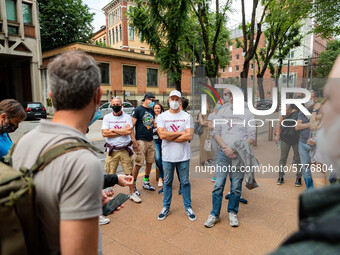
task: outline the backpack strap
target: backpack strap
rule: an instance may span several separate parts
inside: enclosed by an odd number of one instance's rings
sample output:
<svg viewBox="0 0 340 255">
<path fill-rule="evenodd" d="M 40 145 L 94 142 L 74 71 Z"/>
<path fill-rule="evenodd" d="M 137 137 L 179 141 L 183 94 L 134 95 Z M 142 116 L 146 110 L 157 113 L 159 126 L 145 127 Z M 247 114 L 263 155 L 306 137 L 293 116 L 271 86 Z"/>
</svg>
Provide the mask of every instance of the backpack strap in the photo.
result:
<svg viewBox="0 0 340 255">
<path fill-rule="evenodd" d="M 9 150 L 7 154 L 1 158 L 1 161 L 7 164 L 8 165 L 12 166 L 12 156 L 16 146 L 20 140 L 25 134 L 21 136 L 16 143 L 13 143 Z"/>
<path fill-rule="evenodd" d="M 32 174 L 33 173 L 37 172 L 35 171 L 40 171 L 46 166 L 53 160 L 58 157 L 68 152 L 83 149 L 87 149 L 93 152 L 95 152 L 103 154 L 101 150 L 94 146 L 88 143 L 82 142 L 65 142 L 67 143 L 60 144 L 53 147 L 49 149 L 40 156 L 30 170 Z"/>
</svg>

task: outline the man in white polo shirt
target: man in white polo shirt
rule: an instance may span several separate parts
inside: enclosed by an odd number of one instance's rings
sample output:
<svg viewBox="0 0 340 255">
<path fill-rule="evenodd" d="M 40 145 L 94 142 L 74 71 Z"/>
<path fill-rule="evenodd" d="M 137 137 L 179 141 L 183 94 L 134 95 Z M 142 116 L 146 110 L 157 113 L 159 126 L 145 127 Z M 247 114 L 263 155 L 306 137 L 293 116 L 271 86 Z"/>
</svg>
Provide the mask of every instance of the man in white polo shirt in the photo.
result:
<svg viewBox="0 0 340 255">
<path fill-rule="evenodd" d="M 196 217 L 191 207 L 192 202 L 191 199 L 191 189 L 189 179 L 189 165 L 191 154 L 189 142 L 193 137 L 193 121 L 191 116 L 187 113 L 181 110 L 180 111 L 181 95 L 179 91 L 175 90 L 170 93 L 168 101 L 170 106 L 169 110 L 159 115 L 157 119 L 157 131 L 159 136 L 162 140 L 162 157 L 164 174 L 163 199 L 163 208 L 157 219 L 160 220 L 164 220 L 169 213 L 172 196 L 172 185 L 175 166 L 178 169 L 182 191 L 182 195 L 185 209 L 188 216 L 191 221 L 196 220 Z"/>
<path fill-rule="evenodd" d="M 117 168 L 120 162 L 126 175 L 132 175 L 133 162 L 132 157 L 134 153 L 131 147 L 132 143 L 132 140 L 136 140 L 135 139 L 132 128 L 132 121 L 131 117 L 127 114 L 123 112 L 122 107 L 122 101 L 120 97 L 116 97 L 111 100 L 111 105 L 113 112 L 108 114 L 104 116 L 102 126 L 102 134 L 106 141 L 105 147 L 106 147 L 107 156 L 105 166 L 105 171 L 109 174 L 116 174 Z M 134 187 L 130 185 L 130 199 L 137 203 L 141 203 L 141 199 L 134 193 Z"/>
</svg>

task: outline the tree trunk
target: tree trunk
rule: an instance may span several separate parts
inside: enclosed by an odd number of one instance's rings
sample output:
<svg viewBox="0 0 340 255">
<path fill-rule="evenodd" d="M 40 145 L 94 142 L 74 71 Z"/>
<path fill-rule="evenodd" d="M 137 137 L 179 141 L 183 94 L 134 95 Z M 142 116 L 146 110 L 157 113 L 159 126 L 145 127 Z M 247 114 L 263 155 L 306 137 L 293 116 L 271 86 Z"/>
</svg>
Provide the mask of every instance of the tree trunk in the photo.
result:
<svg viewBox="0 0 340 255">
<path fill-rule="evenodd" d="M 265 99 L 265 97 L 263 85 L 263 77 L 260 76 L 262 75 L 257 75 L 257 85 L 259 89 L 260 99 Z"/>
<path fill-rule="evenodd" d="M 245 101 L 247 101 L 247 84 L 248 80 L 249 66 L 249 61 L 247 61 L 245 60 L 243 65 L 243 69 L 241 73 L 240 72 L 241 83 L 241 87 L 244 91 Z"/>
</svg>

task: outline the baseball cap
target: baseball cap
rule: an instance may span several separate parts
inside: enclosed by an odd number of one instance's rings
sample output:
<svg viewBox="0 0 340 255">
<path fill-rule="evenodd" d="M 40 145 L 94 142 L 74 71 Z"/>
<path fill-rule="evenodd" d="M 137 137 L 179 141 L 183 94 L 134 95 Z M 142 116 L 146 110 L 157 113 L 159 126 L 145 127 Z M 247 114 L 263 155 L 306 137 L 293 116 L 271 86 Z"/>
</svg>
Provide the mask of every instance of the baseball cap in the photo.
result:
<svg viewBox="0 0 340 255">
<path fill-rule="evenodd" d="M 146 92 L 144 95 L 144 99 L 143 97 L 142 101 L 146 101 L 144 100 L 147 99 L 155 98 L 155 95 L 151 92 Z"/>
<path fill-rule="evenodd" d="M 181 92 L 178 91 L 178 90 L 174 90 L 170 92 L 169 97 L 173 96 L 177 96 L 177 97 L 181 98 Z"/>
</svg>

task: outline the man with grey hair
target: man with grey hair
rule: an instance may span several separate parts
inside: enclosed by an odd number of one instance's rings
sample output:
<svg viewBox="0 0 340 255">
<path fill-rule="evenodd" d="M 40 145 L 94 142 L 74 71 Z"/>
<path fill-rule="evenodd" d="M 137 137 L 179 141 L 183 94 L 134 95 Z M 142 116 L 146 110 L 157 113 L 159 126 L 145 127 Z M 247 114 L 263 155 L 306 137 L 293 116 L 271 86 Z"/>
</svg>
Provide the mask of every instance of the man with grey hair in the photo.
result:
<svg viewBox="0 0 340 255">
<path fill-rule="evenodd" d="M 319 189 L 311 190 L 300 195 L 299 222 L 299 231 L 288 238 L 279 249 L 271 254 L 340 254 L 340 233 L 339 229 L 340 223 L 340 185 L 339 181 L 340 177 L 340 104 L 340 55 L 336 61 L 329 76 L 327 83 L 324 88 L 324 96 L 327 100 L 325 104 L 320 108 L 323 115 L 322 128 L 319 132 L 317 143 L 325 163 L 323 169 L 327 168 L 337 180 L 337 184 L 332 184 Z"/>
<path fill-rule="evenodd" d="M 46 246 L 44 254 L 101 254 L 101 236 L 97 217 L 102 213 L 102 204 L 103 172 L 100 160 L 90 150 L 75 150 L 62 155 L 52 161 L 41 171 L 34 175 L 34 181 L 36 189 L 37 212 L 42 240 L 41 244 Z M 38 126 L 20 139 L 13 154 L 13 167 L 17 169 L 24 167 L 30 168 L 40 155 L 56 145 L 68 142 L 90 142 L 85 136 L 89 125 L 96 119 L 102 92 L 100 85 L 100 71 L 93 58 L 80 51 L 72 51 L 60 55 L 48 64 L 48 76 L 51 87 L 50 96 L 53 100 L 56 111 L 52 121 L 41 120 Z"/>
</svg>

